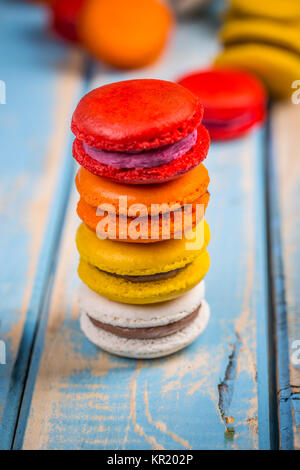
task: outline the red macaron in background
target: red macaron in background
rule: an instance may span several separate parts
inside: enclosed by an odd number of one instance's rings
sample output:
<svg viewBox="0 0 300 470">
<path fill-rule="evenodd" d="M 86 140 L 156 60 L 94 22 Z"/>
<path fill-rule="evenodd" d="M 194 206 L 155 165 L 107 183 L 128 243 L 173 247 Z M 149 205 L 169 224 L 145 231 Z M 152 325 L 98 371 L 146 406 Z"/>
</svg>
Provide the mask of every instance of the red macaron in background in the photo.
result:
<svg viewBox="0 0 300 470">
<path fill-rule="evenodd" d="M 72 42 L 79 42 L 78 27 L 78 23 L 80 12 L 85 0 L 53 0 L 49 6 L 50 10 L 50 26 L 53 31 L 57 34 L 63 38 L 68 40 Z"/>
<path fill-rule="evenodd" d="M 212 140 L 227 140 L 241 137 L 256 125 L 264 121 L 266 114 L 266 106 L 267 98 L 265 90 L 261 82 L 251 74 L 245 71 L 241 70 L 226 68 L 214 68 L 194 72 L 187 75 L 178 80 L 179 84 L 185 87 L 196 95 L 204 105 L 204 111 L 203 124 L 208 130 Z"/>
<path fill-rule="evenodd" d="M 96 89 L 84 96 L 77 106 L 72 119 L 72 130 L 76 137 L 73 148 L 73 155 L 79 164 L 95 175 L 105 177 L 117 182 L 129 184 L 148 184 L 159 183 L 175 179 L 199 165 L 207 156 L 210 140 L 207 130 L 201 124 L 203 113 L 203 107 L 199 99 L 184 87 L 168 81 L 148 79 L 140 79 L 114 83 Z"/>
</svg>

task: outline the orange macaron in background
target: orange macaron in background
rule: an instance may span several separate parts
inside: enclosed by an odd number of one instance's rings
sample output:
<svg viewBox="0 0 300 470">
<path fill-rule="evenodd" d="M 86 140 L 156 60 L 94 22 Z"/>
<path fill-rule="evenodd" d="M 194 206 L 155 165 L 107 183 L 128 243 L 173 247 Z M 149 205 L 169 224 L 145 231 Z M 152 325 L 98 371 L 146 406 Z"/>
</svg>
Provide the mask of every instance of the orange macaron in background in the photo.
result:
<svg viewBox="0 0 300 470">
<path fill-rule="evenodd" d="M 97 60 L 117 68 L 126 69 L 133 69 L 146 66 L 158 59 L 169 42 L 175 23 L 175 18 L 171 5 L 163 0 L 50 0 L 40 1 L 47 8 L 48 16 L 48 30 L 57 37 L 72 43 L 76 43 Z"/>
<path fill-rule="evenodd" d="M 160 0 L 86 0 L 83 5 L 78 24 L 78 33 L 83 45 L 97 58 L 111 65 L 121 68 L 135 68 L 145 66 L 156 60 L 161 53 L 168 39 L 173 23 L 173 16 L 169 6 Z"/>
</svg>

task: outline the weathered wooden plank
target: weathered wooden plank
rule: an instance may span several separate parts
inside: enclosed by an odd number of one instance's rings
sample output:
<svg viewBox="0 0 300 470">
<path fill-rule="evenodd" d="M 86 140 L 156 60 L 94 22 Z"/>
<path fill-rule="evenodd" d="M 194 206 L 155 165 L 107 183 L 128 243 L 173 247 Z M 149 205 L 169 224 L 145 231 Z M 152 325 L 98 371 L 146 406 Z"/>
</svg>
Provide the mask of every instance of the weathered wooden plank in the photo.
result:
<svg viewBox="0 0 300 470">
<path fill-rule="evenodd" d="M 65 130 L 73 106 L 79 92 L 80 74 L 82 60 L 79 54 L 52 42 L 44 36 L 44 14 L 39 8 L 24 4 L 6 1 L 0 3 L 0 34 L 1 78 L 6 84 L 6 104 L 0 106 L 1 169 L 0 182 L 0 222 L 1 244 L 0 258 L 1 262 L 0 289 L 0 339 L 6 344 L 6 365 L 0 365 L 0 448 L 7 448 L 11 446 L 39 312 L 47 282 L 49 269 L 55 246 L 54 225 L 59 221 L 55 218 L 47 224 L 49 213 L 69 138 Z M 47 225 L 46 244 L 41 245 Z"/>
<path fill-rule="evenodd" d="M 257 290 L 261 280 L 262 266 L 257 266 L 253 254 L 257 241 L 254 235 L 246 237 L 254 215 L 253 200 L 246 195 L 253 154 L 249 153 L 249 142 L 237 147 L 238 154 L 234 155 L 231 147 L 213 152 L 215 181 L 211 188 L 217 207 L 210 209 L 210 220 L 215 233 L 211 248 L 212 268 L 208 281 L 208 296 L 213 312 L 210 326 L 197 343 L 186 351 L 165 360 L 147 362 L 118 359 L 100 352 L 81 335 L 77 319 L 78 309 L 74 297 L 77 258 L 74 246 L 70 243 L 78 221 L 74 215 L 75 201 L 71 203 L 51 305 L 45 348 L 24 443 L 24 448 L 216 448 L 254 448 L 258 446 L 258 419 L 261 427 L 261 447 L 269 447 L 268 415 L 264 403 L 267 392 L 263 367 L 259 371 L 256 384 L 256 316 L 265 315 L 264 294 L 259 300 Z M 235 189 L 230 191 L 231 180 L 228 176 L 230 159 L 234 159 L 239 169 L 237 175 L 241 181 L 238 196 Z M 225 428 L 220 415 L 223 411 L 235 418 L 235 435 L 231 432 L 224 433 Z M 245 218 L 245 224 L 232 226 L 232 217 Z M 223 190 L 228 196 L 233 214 L 229 217 Z M 265 397 L 261 400 L 258 417 L 257 386 Z M 242 158 L 247 161 L 247 170 L 237 163 Z M 225 377 L 230 373 L 233 378 L 231 383 Z M 216 286 L 220 286 L 220 293 L 216 296 Z M 246 199 L 249 206 L 243 207 Z"/>
<path fill-rule="evenodd" d="M 68 212 L 49 310 L 49 320 L 40 368 L 34 391 L 31 409 L 23 444 L 23 449 L 174 449 L 271 448 L 273 425 L 270 419 L 268 352 L 268 326 L 266 272 L 266 222 L 264 210 L 263 137 L 259 132 L 239 141 L 212 146 L 207 163 L 212 179 L 210 188 L 212 195 L 208 216 L 212 232 L 211 253 L 212 267 L 207 279 L 207 295 L 212 315 L 208 328 L 199 340 L 185 351 L 162 360 L 138 361 L 113 357 L 99 350 L 85 339 L 79 330 L 78 309 L 75 294 L 77 282 L 76 268 L 78 259 L 73 241 L 78 220 L 75 214 L 76 194 L 74 189 Z M 159 64 L 137 73 L 120 74 L 110 70 L 98 69 L 92 87 L 111 81 L 133 77 L 151 77 L 174 79 L 187 69 L 208 63 L 216 47 L 209 26 L 190 22 L 179 27 L 173 46 Z M 36 347 L 42 347 L 44 337 L 41 333 L 37 338 Z M 225 415 L 235 419 L 231 425 L 225 423 Z"/>
<path fill-rule="evenodd" d="M 277 316 L 278 358 L 278 396 L 280 415 L 280 440 L 281 448 L 286 449 L 293 448 L 300 449 L 300 409 L 299 405 L 300 377 L 300 323 L 299 319 L 300 303 L 299 283 L 300 279 L 299 267 L 300 259 L 299 239 L 300 213 L 299 207 L 300 199 L 300 154 L 298 141 L 300 120 L 300 105 L 288 103 L 277 104 L 273 109 L 271 127 L 272 150 L 269 155 L 271 168 L 270 194 L 272 198 L 271 203 L 273 211 L 271 220 L 273 232 L 273 276 L 275 295 L 275 312 Z"/>
</svg>

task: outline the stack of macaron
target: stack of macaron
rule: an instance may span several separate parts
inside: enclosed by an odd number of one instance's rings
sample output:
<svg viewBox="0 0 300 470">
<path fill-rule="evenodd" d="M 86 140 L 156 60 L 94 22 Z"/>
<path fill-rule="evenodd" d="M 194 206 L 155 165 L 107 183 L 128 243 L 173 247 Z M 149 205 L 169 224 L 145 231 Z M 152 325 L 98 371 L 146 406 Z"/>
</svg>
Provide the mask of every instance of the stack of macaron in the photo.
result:
<svg viewBox="0 0 300 470">
<path fill-rule="evenodd" d="M 198 96 L 204 107 L 204 112 L 203 123 L 209 131 L 212 140 L 227 140 L 243 136 L 255 126 L 260 124 L 264 121 L 266 114 L 266 108 L 267 96 L 263 85 L 259 79 L 249 72 L 245 70 L 218 67 L 192 72 L 181 78 L 178 83 L 185 87 Z"/>
<path fill-rule="evenodd" d="M 209 200 L 208 186 L 210 177 L 202 162 L 206 158 L 209 147 L 209 136 L 202 124 L 203 107 L 198 98 L 182 86 L 162 80 L 141 79 L 124 81 L 103 86 L 92 91 L 82 98 L 73 114 L 72 130 L 76 137 L 73 148 L 73 156 L 80 165 L 75 180 L 80 199 L 76 210 L 82 222 L 77 233 L 76 242 L 80 257 L 78 272 L 82 282 L 79 291 L 82 330 L 91 341 L 106 351 L 126 357 L 141 358 L 161 357 L 182 349 L 196 339 L 206 326 L 209 318 L 209 308 L 204 298 L 204 279 L 209 267 L 207 248 L 210 238 L 209 226 L 203 217 Z"/>
<path fill-rule="evenodd" d="M 224 45 L 224 49 L 216 60 L 216 65 L 221 66 L 240 67 L 250 70 L 256 74 L 263 80 L 272 96 L 281 99 L 290 97 L 292 92 L 291 88 L 294 81 L 300 77 L 300 0 L 275 0 L 269 1 L 253 0 L 249 1 L 243 0 L 230 0 L 230 9 L 226 17 L 225 24 L 221 32 L 221 39 Z"/>
</svg>

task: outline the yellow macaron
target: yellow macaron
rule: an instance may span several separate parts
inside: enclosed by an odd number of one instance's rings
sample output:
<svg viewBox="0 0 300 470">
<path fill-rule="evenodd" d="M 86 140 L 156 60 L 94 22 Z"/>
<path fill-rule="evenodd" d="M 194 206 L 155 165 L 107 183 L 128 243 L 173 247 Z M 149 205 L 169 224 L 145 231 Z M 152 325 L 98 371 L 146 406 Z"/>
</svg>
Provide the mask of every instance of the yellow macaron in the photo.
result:
<svg viewBox="0 0 300 470">
<path fill-rule="evenodd" d="M 224 49 L 217 58 L 215 62 L 215 66 L 243 68 L 255 74 L 263 81 L 271 96 L 278 99 L 286 99 L 292 97 L 292 84 L 300 75 L 300 0 L 275 0 L 262 2 L 257 0 L 250 1 L 238 0 L 231 0 L 229 12 L 225 17 L 225 25 L 220 33 L 220 37 L 224 45 Z"/>
<path fill-rule="evenodd" d="M 85 224 L 81 224 L 78 229 L 76 239 L 77 248 L 82 259 L 88 263 L 102 270 L 113 274 L 133 276 L 142 276 L 168 272 L 181 268 L 194 261 L 207 246 L 210 240 L 210 232 L 209 227 L 204 218 L 192 233 L 192 239 L 183 238 L 163 241 L 148 245 L 129 243 L 99 239 L 94 231 L 90 230 Z"/>
<path fill-rule="evenodd" d="M 235 19 L 227 22 L 224 26 L 220 33 L 220 37 L 224 45 L 227 47 L 237 44 L 241 44 L 246 42 L 267 44 L 284 48 L 299 55 L 300 53 L 300 22 L 297 24 L 288 24 L 266 19 L 252 18 L 245 19 Z"/>
<path fill-rule="evenodd" d="M 96 292 L 112 300 L 124 303 L 141 304 L 161 302 L 178 296 L 192 288 L 202 280 L 209 268 L 209 258 L 206 248 L 210 239 L 209 225 L 203 219 L 194 230 L 183 238 L 164 241 L 149 245 L 125 243 L 115 241 L 99 239 L 96 234 L 85 225 L 81 224 L 77 233 L 76 242 L 80 257 L 78 272 L 81 279 L 87 286 Z"/>
<path fill-rule="evenodd" d="M 300 4 L 299 0 L 251 0 L 230 0 L 230 16 L 239 16 L 241 17 L 246 16 L 270 18 L 283 21 L 295 21 L 296 19 L 300 19 Z"/>
<path fill-rule="evenodd" d="M 269 91 L 271 96 L 281 99 L 289 98 L 292 93 L 292 84 L 297 77 L 300 77 L 300 59 L 298 55 L 285 49 L 270 45 L 255 43 L 248 43 L 236 45 L 227 48 L 215 59 L 215 66 L 221 66 L 236 67 L 246 69 L 259 76 Z"/>
<path fill-rule="evenodd" d="M 133 282 L 124 278 L 118 277 L 100 270 L 94 266 L 81 259 L 79 264 L 78 271 L 79 276 L 84 283 L 91 289 L 101 295 L 111 300 L 123 303 L 136 304 L 145 304 L 162 302 L 177 297 L 195 286 L 203 279 L 209 268 L 209 255 L 205 249 L 194 261 L 181 270 L 175 275 L 166 279 L 142 282 Z"/>
</svg>

